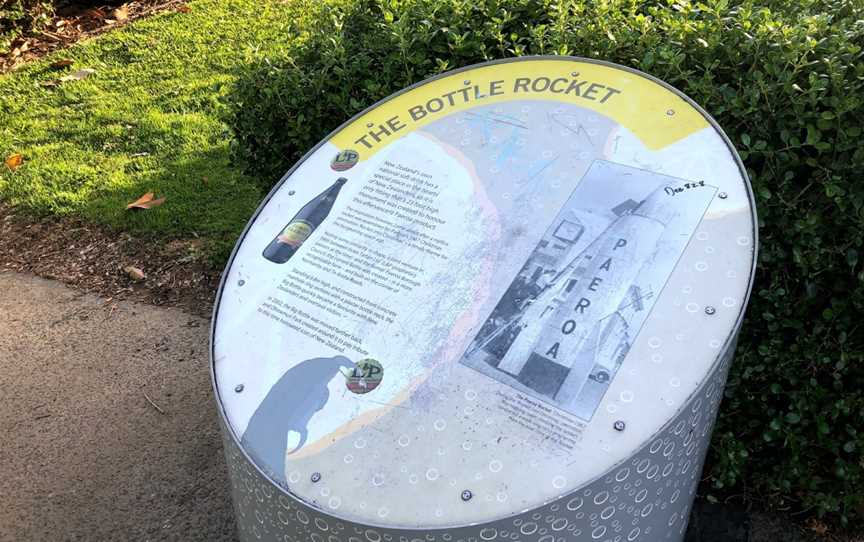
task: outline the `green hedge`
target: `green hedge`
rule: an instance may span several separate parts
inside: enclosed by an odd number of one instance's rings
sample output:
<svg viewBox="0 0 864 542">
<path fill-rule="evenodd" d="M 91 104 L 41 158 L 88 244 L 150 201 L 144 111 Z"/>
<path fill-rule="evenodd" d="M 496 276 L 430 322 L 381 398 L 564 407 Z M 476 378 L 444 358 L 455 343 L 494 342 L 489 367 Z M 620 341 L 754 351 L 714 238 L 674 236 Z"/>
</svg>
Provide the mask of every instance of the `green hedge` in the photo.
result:
<svg viewBox="0 0 864 542">
<path fill-rule="evenodd" d="M 598 1 L 488 0 L 331 0 L 323 3 L 293 1 L 296 31 L 286 39 L 283 55 L 249 67 L 232 95 L 235 158 L 269 185 L 311 146 L 350 116 L 400 88 L 443 71 L 486 60 L 528 54 L 566 54 L 609 60 L 646 71 L 680 88 L 714 115 L 736 144 L 750 173 L 759 206 L 761 248 L 756 284 L 709 459 L 710 491 L 715 496 L 743 494 L 766 505 L 810 511 L 845 522 L 861 518 L 864 505 L 864 325 L 864 246 L 864 146 L 861 139 L 864 122 L 864 3 L 856 0 L 707 2 L 614 0 Z"/>
</svg>

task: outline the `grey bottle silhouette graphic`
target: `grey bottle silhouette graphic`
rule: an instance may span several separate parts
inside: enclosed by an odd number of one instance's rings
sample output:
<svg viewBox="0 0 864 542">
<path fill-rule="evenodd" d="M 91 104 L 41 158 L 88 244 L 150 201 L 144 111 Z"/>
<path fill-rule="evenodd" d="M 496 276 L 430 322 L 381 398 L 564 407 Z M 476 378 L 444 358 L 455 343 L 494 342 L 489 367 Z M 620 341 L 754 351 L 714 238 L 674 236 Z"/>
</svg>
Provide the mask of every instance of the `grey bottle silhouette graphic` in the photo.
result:
<svg viewBox="0 0 864 542">
<path fill-rule="evenodd" d="M 286 456 L 299 450 L 306 442 L 308 435 L 308 424 L 313 415 L 325 406 L 329 398 L 328 384 L 343 368 L 352 369 L 356 365 L 343 355 L 327 358 L 315 358 L 304 361 L 289 369 L 272 387 L 251 418 L 242 437 L 242 445 L 276 481 L 287 485 L 284 472 Z M 300 435 L 299 443 L 289 451 L 287 445 L 288 434 L 293 431 Z"/>
</svg>

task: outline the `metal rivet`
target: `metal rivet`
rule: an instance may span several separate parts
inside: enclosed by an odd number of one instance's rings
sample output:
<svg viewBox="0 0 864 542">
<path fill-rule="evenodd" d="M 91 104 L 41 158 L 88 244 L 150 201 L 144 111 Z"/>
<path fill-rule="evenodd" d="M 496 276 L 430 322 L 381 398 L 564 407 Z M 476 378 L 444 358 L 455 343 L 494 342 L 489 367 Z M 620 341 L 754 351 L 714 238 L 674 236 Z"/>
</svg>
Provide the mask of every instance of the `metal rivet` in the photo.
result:
<svg viewBox="0 0 864 542">
<path fill-rule="evenodd" d="M 292 196 L 297 192 L 293 190 L 289 190 L 288 195 L 290 196 Z"/>
<path fill-rule="evenodd" d="M 243 391 L 244 390 L 244 386 L 243 384 L 239 384 L 235 386 L 234 391 L 237 393 L 239 393 Z"/>
<path fill-rule="evenodd" d="M 614 422 L 613 426 L 615 430 L 620 432 L 625 430 L 626 426 L 625 422 L 621 420 L 618 420 Z"/>
<path fill-rule="evenodd" d="M 666 114 L 669 116 L 673 116 L 675 115 L 675 111 L 672 109 L 670 109 L 666 111 Z"/>
<path fill-rule="evenodd" d="M 314 472 L 311 476 L 311 481 L 314 483 L 316 483 L 320 481 L 321 479 L 321 474 L 318 472 Z"/>
<path fill-rule="evenodd" d="M 727 199 L 728 195 L 726 192 L 720 192 L 718 195 L 719 198 L 722 199 Z"/>
<path fill-rule="evenodd" d="M 580 72 L 574 72 L 576 71 L 572 72 L 571 71 L 571 76 L 574 77 L 578 77 L 580 74 Z"/>
<path fill-rule="evenodd" d="M 709 315 L 712 315 L 716 313 L 716 309 L 712 306 L 706 306 L 705 309 L 705 313 Z"/>
<path fill-rule="evenodd" d="M 366 126 L 370 128 L 374 126 L 375 125 L 371 122 L 368 122 Z"/>
<path fill-rule="evenodd" d="M 473 493 L 469 490 L 463 490 L 461 494 L 461 496 L 462 500 L 466 502 L 472 499 L 473 495 Z"/>
<path fill-rule="evenodd" d="M 241 280 L 243 279 L 239 280 L 238 281 L 237 285 L 242 287 L 245 283 L 245 280 Z"/>
<path fill-rule="evenodd" d="M 471 81 L 469 80 L 464 80 L 463 83 L 465 85 L 470 85 Z"/>
</svg>

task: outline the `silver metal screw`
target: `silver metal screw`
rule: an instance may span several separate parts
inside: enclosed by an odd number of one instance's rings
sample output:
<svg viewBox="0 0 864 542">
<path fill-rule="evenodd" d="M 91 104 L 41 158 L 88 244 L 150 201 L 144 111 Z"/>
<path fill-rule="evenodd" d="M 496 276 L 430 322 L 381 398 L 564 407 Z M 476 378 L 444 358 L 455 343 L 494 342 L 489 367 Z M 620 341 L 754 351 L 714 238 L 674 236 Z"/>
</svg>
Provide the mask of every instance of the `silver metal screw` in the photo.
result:
<svg viewBox="0 0 864 542">
<path fill-rule="evenodd" d="M 665 113 L 669 116 L 673 116 L 675 115 L 675 111 L 672 109 L 670 109 Z"/>
<path fill-rule="evenodd" d="M 572 72 L 571 71 L 571 76 L 574 77 L 578 77 L 580 74 L 580 72 L 574 72 L 576 71 Z"/>
<path fill-rule="evenodd" d="M 244 386 L 243 384 L 239 384 L 235 386 L 234 390 L 236 393 L 240 393 L 244 390 Z"/>
<path fill-rule="evenodd" d="M 241 286 L 245 285 L 245 280 L 241 279 L 242 280 L 238 280 L 238 286 L 243 287 Z"/>
<path fill-rule="evenodd" d="M 722 199 L 727 199 L 728 195 L 726 192 L 720 192 L 718 195 L 719 198 Z"/>
<path fill-rule="evenodd" d="M 466 502 L 472 499 L 473 495 L 471 491 L 466 489 L 462 491 L 461 496 L 462 500 Z"/>
<path fill-rule="evenodd" d="M 613 426 L 615 430 L 621 432 L 625 430 L 626 426 L 625 422 L 621 420 L 618 420 L 614 422 Z"/>
<path fill-rule="evenodd" d="M 465 85 L 470 85 L 471 81 L 469 80 L 464 80 L 463 83 Z"/>
<path fill-rule="evenodd" d="M 316 483 L 320 481 L 321 479 L 321 474 L 318 472 L 314 472 L 311 476 L 311 481 L 314 483 Z"/>
<path fill-rule="evenodd" d="M 712 315 L 716 313 L 716 309 L 712 306 L 706 306 L 705 309 L 705 313 L 708 315 Z"/>
<path fill-rule="evenodd" d="M 289 190 L 288 195 L 291 196 L 295 194 L 297 192 L 293 190 Z"/>
</svg>

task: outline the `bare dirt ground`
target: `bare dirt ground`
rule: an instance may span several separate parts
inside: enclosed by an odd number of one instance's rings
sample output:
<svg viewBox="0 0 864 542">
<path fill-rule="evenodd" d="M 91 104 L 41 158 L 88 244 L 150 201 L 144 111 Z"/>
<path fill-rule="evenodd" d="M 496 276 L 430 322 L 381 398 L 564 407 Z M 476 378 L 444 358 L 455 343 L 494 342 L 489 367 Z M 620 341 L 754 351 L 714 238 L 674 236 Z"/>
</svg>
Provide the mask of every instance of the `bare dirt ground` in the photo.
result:
<svg viewBox="0 0 864 542">
<path fill-rule="evenodd" d="M 25 63 L 42 57 L 54 51 L 68 47 L 77 42 L 124 25 L 135 20 L 165 11 L 185 11 L 190 9 L 183 0 L 131 0 L 127 2 L 120 0 L 110 0 L 105 2 L 93 1 L 68 0 L 55 2 L 57 7 L 46 26 L 15 39 L 6 54 L 0 54 L 0 74 L 11 71 Z"/>
<path fill-rule="evenodd" d="M 207 347 L 208 321 L 173 308 L 157 307 L 129 301 L 106 302 L 104 297 L 77 292 L 57 282 L 15 273 L 0 273 L 0 430 L 3 436 L 0 446 L 0 541 L 84 540 L 88 541 L 133 540 L 233 541 L 235 536 L 226 472 L 209 378 Z"/>
<path fill-rule="evenodd" d="M 167 305 L 181 308 L 195 315 L 209 317 L 219 280 L 219 273 L 206 263 L 200 249 L 200 241 L 196 239 L 169 241 L 132 236 L 126 233 L 116 232 L 71 218 L 52 217 L 40 219 L 27 215 L 18 215 L 0 201 L 0 270 L 26 272 L 59 281 L 82 290 L 94 292 L 112 300 L 130 299 L 158 306 Z M 140 268 L 146 275 L 145 280 L 135 281 L 124 269 L 130 266 Z"/>
</svg>

